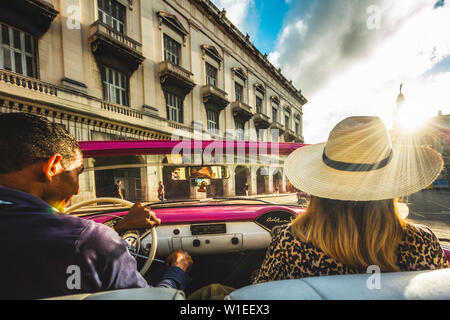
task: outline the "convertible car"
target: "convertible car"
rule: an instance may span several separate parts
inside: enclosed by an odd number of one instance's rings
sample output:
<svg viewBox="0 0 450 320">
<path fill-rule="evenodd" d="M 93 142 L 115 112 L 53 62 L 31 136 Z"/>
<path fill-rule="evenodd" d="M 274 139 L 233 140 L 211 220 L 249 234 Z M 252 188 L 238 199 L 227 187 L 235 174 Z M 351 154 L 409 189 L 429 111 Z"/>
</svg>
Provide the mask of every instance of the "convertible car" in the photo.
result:
<svg viewBox="0 0 450 320">
<path fill-rule="evenodd" d="M 273 232 L 304 212 L 305 207 L 292 186 L 279 184 L 286 181 L 275 173 L 271 179 L 259 176 L 253 166 L 261 166 L 261 162 L 235 165 L 218 161 L 212 164 L 204 160 L 205 150 L 214 146 L 207 154 L 214 156 L 228 142 L 201 141 L 186 142 L 178 153 L 173 153 L 173 148 L 181 146 L 179 141 L 111 141 L 81 143 L 87 164 L 81 183 L 85 198 L 94 191 L 97 198 L 77 202 L 65 212 L 108 225 L 125 215 L 134 201 L 141 201 L 151 209 L 161 221 L 161 225 L 151 230 L 130 230 L 121 236 L 129 243 L 129 251 L 137 260 L 139 270 L 150 284 L 155 285 L 166 268 L 164 260 L 173 250 L 181 248 L 192 254 L 194 264 L 190 273 L 193 281 L 185 293 L 175 290 L 158 288 L 125 290 L 63 297 L 58 299 L 183 299 L 195 290 L 212 283 L 218 283 L 238 289 L 225 298 L 229 300 L 352 299 L 450 299 L 450 269 L 412 272 L 383 273 L 381 287 L 371 290 L 370 283 L 375 275 L 371 274 L 320 277 L 295 280 L 287 280 L 251 285 L 252 274 L 262 263 Z M 276 152 L 278 164 L 282 164 L 283 158 L 301 145 L 293 143 L 279 143 L 276 150 L 269 145 L 264 145 L 265 154 L 257 159 L 269 159 Z M 245 143 L 234 142 L 230 159 L 236 160 L 240 151 L 248 161 L 249 154 L 261 147 L 258 143 Z M 123 182 L 126 200 L 111 198 L 107 188 L 119 180 Z M 163 202 L 148 199 L 151 187 L 146 181 L 154 182 L 156 194 L 159 180 L 164 185 Z M 188 148 L 193 156 L 199 150 L 202 159 L 201 163 L 193 163 L 186 157 Z M 261 183 L 266 186 L 271 183 L 272 194 L 266 194 L 260 188 Z M 248 184 L 253 195 L 247 196 L 243 187 Z M 445 247 L 446 255 L 450 260 L 450 248 Z M 226 188 L 234 191 L 234 195 L 227 195 Z M 278 188 L 283 192 L 272 193 Z"/>
</svg>

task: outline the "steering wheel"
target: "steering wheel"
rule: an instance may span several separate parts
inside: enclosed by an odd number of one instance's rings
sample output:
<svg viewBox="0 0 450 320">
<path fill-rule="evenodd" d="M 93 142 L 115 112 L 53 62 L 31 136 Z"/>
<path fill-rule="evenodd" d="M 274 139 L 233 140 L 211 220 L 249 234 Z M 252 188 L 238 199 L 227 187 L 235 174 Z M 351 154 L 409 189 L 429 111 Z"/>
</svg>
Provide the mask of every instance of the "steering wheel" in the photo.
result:
<svg viewBox="0 0 450 320">
<path fill-rule="evenodd" d="M 65 210 L 65 214 L 69 214 L 75 210 L 85 206 L 90 205 L 96 203 L 112 203 L 110 202 L 121 204 L 129 208 L 135 204 L 132 202 L 118 198 L 97 198 L 89 200 L 83 201 L 74 205 L 70 207 Z M 143 266 L 139 272 L 143 277 L 150 267 L 153 261 L 156 254 L 157 248 L 157 237 L 156 228 L 154 227 L 137 239 L 136 241 L 140 242 L 142 238 L 146 236 L 150 231 L 152 238 L 152 243 L 151 247 L 150 252 Z M 135 253 L 138 254 L 138 252 Z"/>
</svg>

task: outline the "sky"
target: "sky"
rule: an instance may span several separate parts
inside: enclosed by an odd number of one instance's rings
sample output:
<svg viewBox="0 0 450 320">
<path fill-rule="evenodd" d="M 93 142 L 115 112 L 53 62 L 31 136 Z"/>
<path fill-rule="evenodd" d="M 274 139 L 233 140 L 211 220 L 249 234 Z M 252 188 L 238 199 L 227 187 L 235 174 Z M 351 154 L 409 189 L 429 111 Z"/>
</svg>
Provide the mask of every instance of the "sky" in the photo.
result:
<svg viewBox="0 0 450 320">
<path fill-rule="evenodd" d="M 282 70 L 283 75 L 302 91 L 308 102 L 303 108 L 303 118 L 305 143 L 319 143 L 327 140 L 329 132 L 340 121 L 349 116 L 362 115 L 379 116 L 390 130 L 392 126 L 395 103 L 401 83 L 406 101 L 407 122 L 411 127 L 418 126 L 440 110 L 445 114 L 450 114 L 450 0 L 211 0 L 220 9 L 225 8 L 228 17 L 242 32 L 250 34 L 250 39 L 263 54 L 267 53 L 271 62 Z"/>
</svg>

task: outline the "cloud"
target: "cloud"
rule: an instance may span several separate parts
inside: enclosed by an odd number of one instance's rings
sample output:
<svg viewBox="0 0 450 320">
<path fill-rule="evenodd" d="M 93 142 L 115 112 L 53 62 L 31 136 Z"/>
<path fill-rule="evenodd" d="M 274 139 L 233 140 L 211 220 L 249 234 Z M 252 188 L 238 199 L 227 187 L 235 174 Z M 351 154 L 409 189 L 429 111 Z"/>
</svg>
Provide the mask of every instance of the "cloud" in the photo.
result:
<svg viewBox="0 0 450 320">
<path fill-rule="evenodd" d="M 310 102 L 304 107 L 304 134 L 307 143 L 314 143 L 326 140 L 328 133 L 337 122 L 350 115 L 378 115 L 390 126 L 400 83 L 405 83 L 404 93 L 412 109 L 419 110 L 425 116 L 430 116 L 440 108 L 445 113 L 450 113 L 450 96 L 443 82 L 449 80 L 449 73 L 425 74 L 450 54 L 450 38 L 445 30 L 450 30 L 450 7 L 442 5 L 435 11 L 436 0 L 344 0 L 340 1 L 326 0 L 315 2 L 305 10 L 304 1 L 298 0 L 290 6 L 292 8 L 279 34 L 276 48 L 269 55 L 270 61 L 277 66 L 281 67 L 286 77 L 292 79 L 297 88 L 301 89 Z M 369 28 L 368 21 L 373 21 L 379 11 L 379 28 Z M 375 6 L 376 11 L 368 11 L 369 6 Z"/>
<path fill-rule="evenodd" d="M 286 25 L 282 30 L 279 37 L 278 42 L 283 45 L 289 42 L 292 38 L 296 38 L 298 40 L 303 38 L 307 31 L 308 27 L 303 20 L 298 20 L 293 23 Z M 274 51 L 269 54 L 268 59 L 274 66 L 279 67 L 280 65 L 279 58 L 280 60 L 281 52 L 279 51 Z"/>
<path fill-rule="evenodd" d="M 227 18 L 244 34 L 248 33 L 253 37 L 251 38 L 256 38 L 258 34 L 258 26 L 260 17 L 255 5 L 255 0 L 212 0 L 215 6 L 221 10 L 225 8 Z"/>
<path fill-rule="evenodd" d="M 443 7 L 445 4 L 445 0 L 440 0 L 436 2 L 434 6 L 435 10 L 436 9 L 440 7 Z"/>
</svg>

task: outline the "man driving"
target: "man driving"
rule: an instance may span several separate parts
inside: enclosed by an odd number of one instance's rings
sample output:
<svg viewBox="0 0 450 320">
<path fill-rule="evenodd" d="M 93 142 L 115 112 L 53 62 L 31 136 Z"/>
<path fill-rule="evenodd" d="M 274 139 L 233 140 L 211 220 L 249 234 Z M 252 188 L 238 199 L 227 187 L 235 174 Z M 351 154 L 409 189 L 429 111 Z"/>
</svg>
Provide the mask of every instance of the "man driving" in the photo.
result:
<svg viewBox="0 0 450 320">
<path fill-rule="evenodd" d="M 39 116 L 23 113 L 0 114 L 0 240 L 3 244 L 1 249 L 0 278 L 0 299 L 35 299 L 81 293 L 103 291 L 128 288 L 144 288 L 149 286 L 137 270 L 135 259 L 129 254 L 126 242 L 112 229 L 92 221 L 61 214 L 74 195 L 79 194 L 79 176 L 83 170 L 83 161 L 82 152 L 76 140 L 61 126 Z M 175 288 L 184 290 L 191 280 L 187 274 L 193 263 L 189 253 L 178 249 L 165 260 L 169 266 L 158 286 Z M 129 211 L 128 215 L 113 227 L 118 233 L 132 229 L 152 228 L 160 225 L 160 220 L 141 204 L 137 203 Z M 79 270 L 80 285 L 75 287 L 68 281 L 72 270 Z"/>
</svg>

